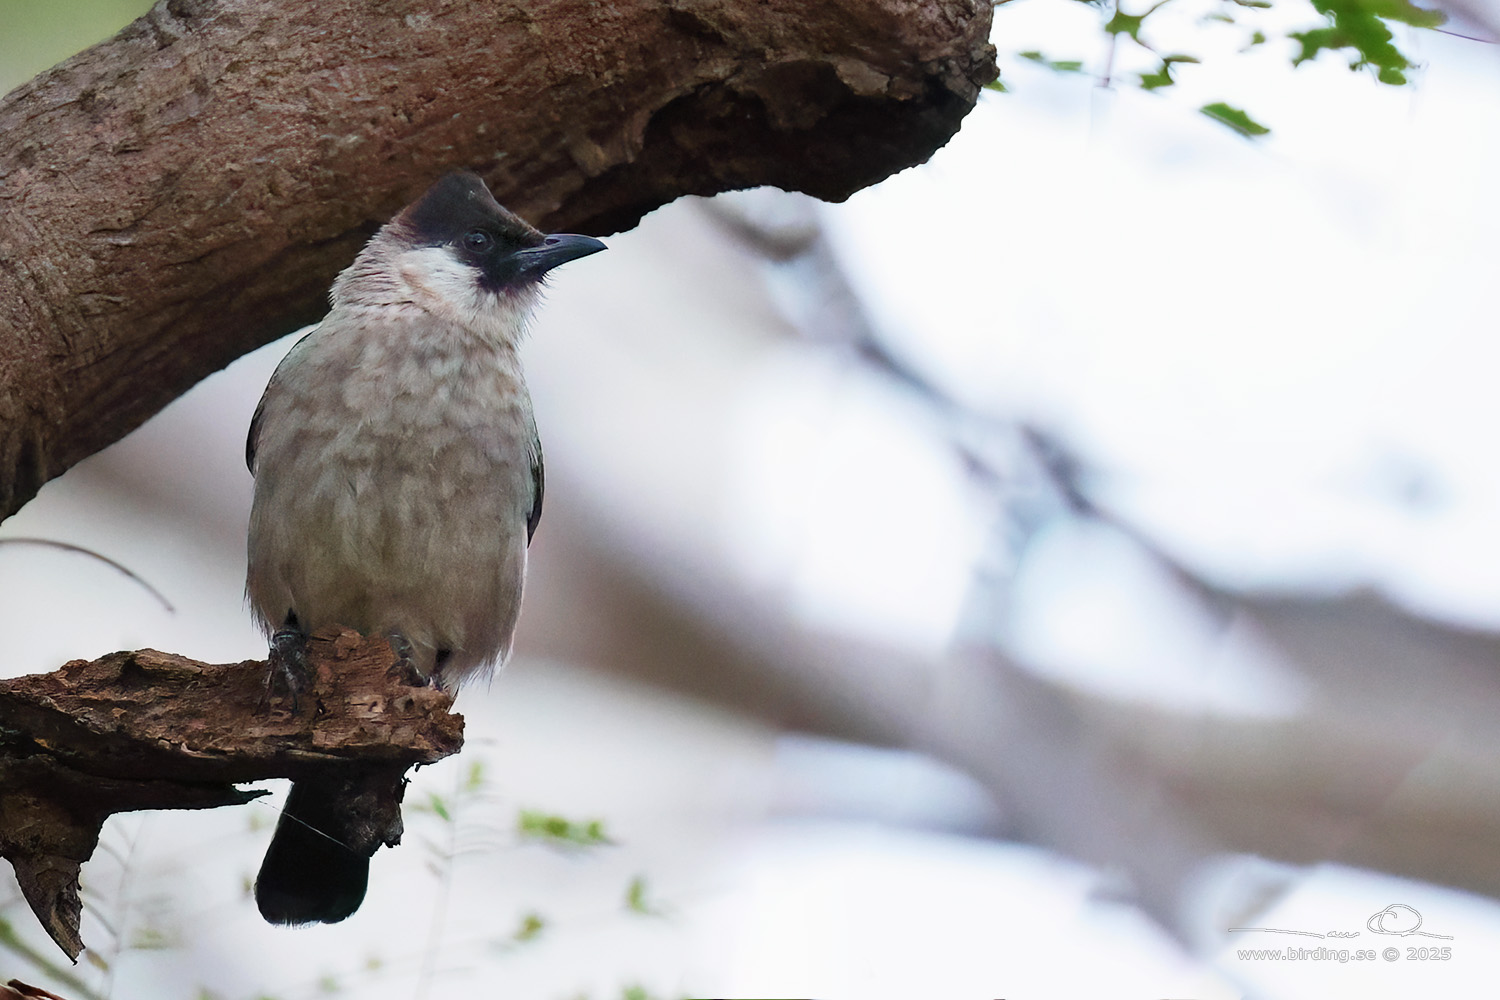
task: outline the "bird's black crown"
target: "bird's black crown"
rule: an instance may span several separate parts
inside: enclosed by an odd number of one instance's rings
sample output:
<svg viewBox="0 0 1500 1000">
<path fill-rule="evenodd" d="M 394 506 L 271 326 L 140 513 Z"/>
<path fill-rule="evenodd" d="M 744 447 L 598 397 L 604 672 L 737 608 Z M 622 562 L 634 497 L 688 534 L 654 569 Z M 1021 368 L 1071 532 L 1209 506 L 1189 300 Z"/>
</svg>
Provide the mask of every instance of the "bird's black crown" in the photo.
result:
<svg viewBox="0 0 1500 1000">
<path fill-rule="evenodd" d="M 480 178 L 471 172 L 458 171 L 447 174 L 398 216 L 393 225 L 402 227 L 419 246 L 450 247 L 454 255 L 479 272 L 481 286 L 497 293 L 539 282 L 547 272 L 561 263 L 605 249 L 604 244 L 590 237 L 567 234 L 547 236 L 498 204 Z"/>
<path fill-rule="evenodd" d="M 447 173 L 397 217 L 422 244 L 464 246 L 466 235 L 476 231 L 484 232 L 503 246 L 514 249 L 536 246 L 542 242 L 543 234 L 498 203 L 479 176 L 465 170 Z"/>
</svg>

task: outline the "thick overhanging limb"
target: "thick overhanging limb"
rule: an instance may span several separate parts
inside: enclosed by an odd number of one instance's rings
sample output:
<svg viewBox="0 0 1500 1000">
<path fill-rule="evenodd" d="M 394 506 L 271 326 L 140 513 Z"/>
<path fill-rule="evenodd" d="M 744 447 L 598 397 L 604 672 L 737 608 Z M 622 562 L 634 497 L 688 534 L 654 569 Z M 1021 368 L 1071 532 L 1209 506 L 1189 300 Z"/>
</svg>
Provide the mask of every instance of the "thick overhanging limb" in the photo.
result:
<svg viewBox="0 0 1500 1000">
<path fill-rule="evenodd" d="M 526 3 L 231 0 L 165 0 L 119 34 L 35 78 L 0 100 L 0 518 L 17 510 L 47 480 L 128 432 L 203 377 L 245 352 L 318 318 L 331 280 L 375 227 L 448 167 L 476 168 L 506 204 L 543 228 L 600 234 L 631 226 L 643 213 L 681 196 L 769 183 L 835 200 L 927 158 L 951 137 L 995 70 L 988 0 L 535 0 Z"/>
<path fill-rule="evenodd" d="M 294 713 L 283 695 L 267 696 L 265 662 L 212 665 L 153 650 L 113 653 L 94 661 L 73 661 L 54 672 L 0 681 L 0 855 L 10 860 L 29 905 L 57 944 L 75 959 L 81 950 L 79 870 L 95 849 L 103 822 L 113 813 L 149 809 L 205 808 L 246 803 L 263 792 L 240 790 L 236 784 L 273 778 L 339 777 L 363 788 L 350 826 L 351 848 L 368 853 L 401 837 L 400 803 L 407 769 L 454 754 L 462 746 L 463 718 L 450 713 L 451 696 L 433 688 L 410 686 L 385 640 L 365 640 L 352 631 L 335 629 L 314 635 L 309 647 L 310 681 Z"/>
</svg>

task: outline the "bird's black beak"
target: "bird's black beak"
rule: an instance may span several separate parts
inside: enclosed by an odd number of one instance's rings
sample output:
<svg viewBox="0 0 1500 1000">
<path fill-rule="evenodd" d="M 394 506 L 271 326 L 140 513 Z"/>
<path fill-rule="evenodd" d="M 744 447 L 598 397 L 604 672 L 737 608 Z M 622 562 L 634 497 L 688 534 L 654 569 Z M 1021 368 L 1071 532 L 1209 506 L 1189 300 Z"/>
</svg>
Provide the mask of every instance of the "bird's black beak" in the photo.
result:
<svg viewBox="0 0 1500 1000">
<path fill-rule="evenodd" d="M 545 237 L 542 243 L 537 246 L 516 251 L 512 256 L 519 269 L 518 273 L 535 278 L 564 263 L 607 249 L 606 245 L 595 238 L 574 234 L 553 234 Z"/>
</svg>

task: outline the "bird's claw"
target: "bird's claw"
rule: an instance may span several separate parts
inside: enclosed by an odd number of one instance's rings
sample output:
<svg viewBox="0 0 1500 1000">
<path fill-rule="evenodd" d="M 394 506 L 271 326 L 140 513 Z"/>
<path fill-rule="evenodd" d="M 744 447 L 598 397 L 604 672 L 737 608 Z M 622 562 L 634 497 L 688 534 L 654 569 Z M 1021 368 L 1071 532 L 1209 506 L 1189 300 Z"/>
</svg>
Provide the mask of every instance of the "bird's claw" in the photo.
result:
<svg viewBox="0 0 1500 1000">
<path fill-rule="evenodd" d="M 299 709 L 299 694 L 309 686 L 309 668 L 307 658 L 307 637 L 298 627 L 288 624 L 276 630 L 270 640 L 266 681 L 263 704 L 268 705 L 279 683 L 287 690 L 291 712 L 295 715 Z"/>
<path fill-rule="evenodd" d="M 418 687 L 425 686 L 430 683 L 430 679 L 422 674 L 416 663 L 413 644 L 401 633 L 393 632 L 387 635 L 387 639 L 396 659 L 394 667 L 407 681 L 409 686 Z"/>
</svg>

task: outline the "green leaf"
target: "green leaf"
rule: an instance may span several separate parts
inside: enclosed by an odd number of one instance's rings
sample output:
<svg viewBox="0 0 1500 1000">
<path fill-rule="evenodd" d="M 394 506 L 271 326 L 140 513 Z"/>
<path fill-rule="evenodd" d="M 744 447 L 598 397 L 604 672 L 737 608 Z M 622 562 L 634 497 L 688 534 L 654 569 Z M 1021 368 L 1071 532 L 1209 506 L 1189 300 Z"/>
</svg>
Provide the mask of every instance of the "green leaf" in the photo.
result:
<svg viewBox="0 0 1500 1000">
<path fill-rule="evenodd" d="M 1445 24 L 1448 19 L 1444 12 L 1419 7 L 1407 0 L 1363 0 L 1359 5 L 1368 9 L 1374 16 L 1388 20 L 1392 20 L 1422 28 L 1433 28 Z"/>
<path fill-rule="evenodd" d="M 1293 64 L 1297 65 L 1315 58 L 1324 48 L 1337 50 L 1348 43 L 1344 34 L 1331 27 L 1300 32 L 1290 32 L 1289 37 L 1299 42 L 1301 46 L 1300 52 L 1293 57 Z"/>
<path fill-rule="evenodd" d="M 1248 45 L 1253 46 L 1263 44 L 1267 41 L 1265 34 L 1260 31 L 1255 31 L 1252 35 Z"/>
<path fill-rule="evenodd" d="M 1443 12 L 1422 9 L 1405 0 L 1311 0 L 1315 9 L 1329 20 L 1329 27 L 1289 33 L 1289 37 L 1299 42 L 1300 50 L 1293 58 L 1294 66 L 1315 58 L 1324 50 L 1353 49 L 1351 68 L 1373 67 L 1378 80 L 1389 85 L 1401 85 L 1407 82 L 1406 71 L 1415 65 L 1394 45 L 1392 33 L 1385 20 L 1431 29 L 1446 22 Z"/>
<path fill-rule="evenodd" d="M 985 89 L 1003 93 L 1010 93 L 1009 89 L 1001 80 L 997 79 L 985 85 Z"/>
<path fill-rule="evenodd" d="M 1038 51 L 1027 51 L 1018 53 L 1020 57 L 1037 63 L 1058 72 L 1081 72 L 1083 64 L 1081 61 L 1068 60 L 1058 61 L 1049 60 Z"/>
<path fill-rule="evenodd" d="M 1255 137 L 1268 134 L 1270 130 L 1249 117 L 1247 113 L 1222 102 L 1216 102 L 1201 107 L 1201 112 L 1247 137 Z"/>
<path fill-rule="evenodd" d="M 1159 0 L 1139 16 L 1128 15 L 1123 12 L 1117 0 L 1114 15 L 1105 25 L 1104 30 L 1111 35 L 1127 34 L 1135 41 L 1140 42 L 1139 33 L 1145 19 L 1171 0 Z"/>
<path fill-rule="evenodd" d="M 1131 16 L 1117 8 L 1113 16 L 1104 26 L 1104 30 L 1111 35 L 1126 34 L 1139 43 L 1139 32 L 1147 15 Z"/>
<path fill-rule="evenodd" d="M 148 925 L 137 928 L 132 935 L 130 941 L 130 948 L 144 950 L 166 950 L 176 947 L 177 942 L 163 930 Z"/>
<path fill-rule="evenodd" d="M 430 794 L 429 799 L 429 803 L 430 807 L 434 813 L 446 822 L 452 822 L 452 818 L 447 806 L 443 798 L 436 794 Z"/>
<path fill-rule="evenodd" d="M 512 936 L 513 940 L 517 942 L 528 942 L 536 938 L 546 928 L 546 921 L 541 915 L 535 912 L 529 912 L 523 917 L 519 926 Z"/>
<path fill-rule="evenodd" d="M 548 841 L 561 846 L 588 847 L 612 844 L 606 833 L 602 820 L 590 820 L 586 822 L 574 822 L 560 816 L 524 809 L 518 816 L 518 829 L 521 835 L 534 839 Z"/>
<path fill-rule="evenodd" d="M 1198 58 L 1187 55 L 1178 54 L 1163 57 L 1160 67 L 1154 72 L 1140 75 L 1140 87 L 1148 91 L 1174 85 L 1176 82 L 1171 75 L 1172 66 L 1178 64 L 1196 64 L 1200 62 Z"/>
<path fill-rule="evenodd" d="M 1149 91 L 1174 85 L 1175 81 L 1171 78 L 1169 68 L 1164 62 L 1161 67 L 1155 72 L 1140 75 L 1139 84 L 1142 89 Z"/>
<path fill-rule="evenodd" d="M 646 895 L 646 884 L 643 876 L 638 875 L 632 879 L 627 889 L 625 903 L 627 908 L 631 911 L 645 916 L 662 916 L 661 910 L 649 902 Z"/>
</svg>

